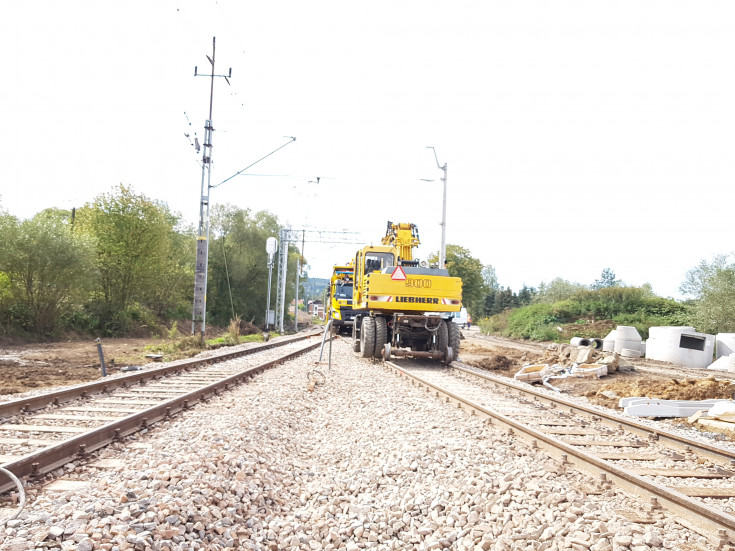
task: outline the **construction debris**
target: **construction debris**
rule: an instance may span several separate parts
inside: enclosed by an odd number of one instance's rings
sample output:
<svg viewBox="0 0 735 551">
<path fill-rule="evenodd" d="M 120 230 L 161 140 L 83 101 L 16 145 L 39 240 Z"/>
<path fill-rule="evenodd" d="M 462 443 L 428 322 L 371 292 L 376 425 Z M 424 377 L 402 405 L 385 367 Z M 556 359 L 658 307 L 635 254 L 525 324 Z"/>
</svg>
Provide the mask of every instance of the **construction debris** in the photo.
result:
<svg viewBox="0 0 735 551">
<path fill-rule="evenodd" d="M 584 364 L 580 365 L 574 363 L 570 366 L 563 366 L 556 364 L 549 366 L 549 364 L 531 364 L 523 366 L 513 377 L 517 380 L 529 383 L 541 383 L 554 390 L 560 392 L 558 388 L 552 386 L 547 382 L 551 379 L 557 379 L 570 377 L 591 378 L 599 378 L 608 375 L 608 366 L 605 364 Z"/>
<path fill-rule="evenodd" d="M 735 372 L 735 353 L 728 355 L 719 357 L 718 359 L 707 367 L 708 370 L 715 370 L 731 372 Z"/>
<path fill-rule="evenodd" d="M 590 347 L 579 347 L 575 360 L 576 363 L 581 364 L 592 363 L 593 359 L 597 354 L 595 350 Z"/>
<path fill-rule="evenodd" d="M 712 431 L 724 433 L 731 433 L 735 432 L 735 402 L 729 400 L 717 401 L 709 410 L 702 409 L 696 412 L 687 419 L 687 422 L 692 425 L 697 424 Z"/>
<path fill-rule="evenodd" d="M 694 415 L 701 410 L 710 410 L 713 406 L 719 402 L 727 402 L 727 400 L 668 400 L 643 397 L 629 397 L 620 399 L 619 406 L 622 407 L 627 415 L 639 417 L 651 417 L 655 418 L 660 417 L 689 417 Z"/>
<path fill-rule="evenodd" d="M 533 365 L 525 365 L 513 376 L 517 380 L 530 383 L 537 382 L 541 382 L 548 377 L 549 369 L 549 364 L 537 364 Z"/>
<path fill-rule="evenodd" d="M 702 426 L 719 432 L 724 432 L 728 433 L 735 432 L 735 423 L 723 421 L 716 420 L 707 418 L 702 418 L 697 421 L 697 423 Z"/>
<path fill-rule="evenodd" d="M 598 378 L 608 375 L 608 367 L 604 364 L 583 364 L 578 366 L 573 366 L 569 373 L 572 376 L 588 378 Z"/>
<path fill-rule="evenodd" d="M 729 422 L 735 422 L 735 402 L 729 401 L 719 401 L 710 408 L 707 415 L 711 418 Z"/>
</svg>

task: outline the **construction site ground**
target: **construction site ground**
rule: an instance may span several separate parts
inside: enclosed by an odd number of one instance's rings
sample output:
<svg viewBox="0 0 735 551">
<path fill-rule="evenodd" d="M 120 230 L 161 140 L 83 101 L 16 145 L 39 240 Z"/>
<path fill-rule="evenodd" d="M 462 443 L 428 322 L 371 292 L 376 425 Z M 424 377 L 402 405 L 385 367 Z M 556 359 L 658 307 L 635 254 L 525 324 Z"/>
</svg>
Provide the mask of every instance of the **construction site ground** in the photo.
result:
<svg viewBox="0 0 735 551">
<path fill-rule="evenodd" d="M 639 358 L 625 360 L 631 365 L 598 379 L 570 377 L 553 379 L 548 381 L 565 393 L 587 397 L 590 402 L 612 408 L 617 408 L 620 397 L 644 397 L 679 400 L 731 399 L 735 390 L 735 373 L 677 366 L 669 363 Z M 571 366 L 574 359 L 574 347 L 558 344 L 550 349 L 551 343 L 542 343 L 527 341 L 519 341 L 484 335 L 474 328 L 462 331 L 464 338 L 461 342 L 460 358 L 464 363 L 493 372 L 498 375 L 512 377 L 525 364 L 540 364 Z M 593 352 L 590 363 L 610 354 Z M 565 352 L 571 352 L 571 358 L 567 357 Z"/>
<path fill-rule="evenodd" d="M 633 396 L 680 400 L 731 399 L 735 390 L 735 373 L 690 368 L 644 359 L 628 359 L 631 366 L 597 379 L 568 377 L 548 381 L 567 394 L 587 397 L 590 402 L 612 408 L 617 408 L 619 398 Z M 41 388 L 70 385 L 97 379 L 102 376 L 96 343 L 89 338 L 68 341 L 27 344 L 8 340 L 0 341 L 0 400 L 12 399 L 13 395 Z M 462 329 L 460 358 L 463 362 L 502 376 L 512 377 L 523 365 L 543 363 L 570 366 L 574 358 L 565 357 L 571 347 L 561 344 L 550 350 L 551 343 L 512 340 L 480 334 L 477 328 Z M 103 340 L 103 349 L 108 373 L 114 373 L 127 365 L 141 365 L 153 360 L 146 358 L 150 345 L 158 341 L 148 338 L 111 339 Z"/>
</svg>

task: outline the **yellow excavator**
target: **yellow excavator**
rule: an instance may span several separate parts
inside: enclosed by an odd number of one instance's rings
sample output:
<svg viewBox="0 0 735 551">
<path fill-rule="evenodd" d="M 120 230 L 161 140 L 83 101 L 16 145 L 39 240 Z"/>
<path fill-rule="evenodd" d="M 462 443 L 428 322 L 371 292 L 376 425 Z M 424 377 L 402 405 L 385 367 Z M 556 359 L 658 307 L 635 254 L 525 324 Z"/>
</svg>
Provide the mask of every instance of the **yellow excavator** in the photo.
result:
<svg viewBox="0 0 735 551">
<path fill-rule="evenodd" d="M 413 249 L 420 244 L 417 226 L 410 223 L 394 223 L 389 221 L 386 234 L 379 246 L 367 246 L 357 251 L 354 263 L 353 307 L 355 315 L 352 331 L 353 350 L 366 358 L 383 358 L 387 361 L 393 356 L 412 356 L 436 359 L 448 364 L 458 356 L 460 341 L 459 327 L 451 321 L 453 312 L 459 312 L 462 306 L 462 279 L 450 276 L 445 267 L 431 267 L 413 257 Z"/>
<path fill-rule="evenodd" d="M 330 281 L 328 302 L 329 306 L 329 317 L 332 321 L 332 326 L 339 332 L 345 332 L 350 329 L 353 323 L 355 314 L 352 305 L 354 268 L 351 261 L 348 265 L 335 265 L 333 268 L 333 273 Z"/>
</svg>

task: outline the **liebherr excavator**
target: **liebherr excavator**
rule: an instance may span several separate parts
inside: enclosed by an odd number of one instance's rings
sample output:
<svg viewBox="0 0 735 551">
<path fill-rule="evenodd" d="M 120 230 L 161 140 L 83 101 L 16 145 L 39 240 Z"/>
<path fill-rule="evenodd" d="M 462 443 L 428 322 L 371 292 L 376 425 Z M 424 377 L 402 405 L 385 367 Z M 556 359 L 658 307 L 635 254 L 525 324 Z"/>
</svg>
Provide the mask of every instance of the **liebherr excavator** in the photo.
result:
<svg viewBox="0 0 735 551">
<path fill-rule="evenodd" d="M 458 357 L 460 341 L 459 328 L 451 321 L 453 312 L 459 312 L 462 305 L 462 278 L 451 277 L 445 267 L 431 267 L 413 258 L 413 249 L 420 244 L 417 226 L 409 223 L 389 223 L 381 245 L 365 247 L 357 251 L 354 264 L 353 307 L 357 314 L 353 326 L 353 350 L 366 358 L 383 358 L 387 361 L 393 356 L 407 356 L 426 357 L 439 360 L 446 364 Z"/>
</svg>

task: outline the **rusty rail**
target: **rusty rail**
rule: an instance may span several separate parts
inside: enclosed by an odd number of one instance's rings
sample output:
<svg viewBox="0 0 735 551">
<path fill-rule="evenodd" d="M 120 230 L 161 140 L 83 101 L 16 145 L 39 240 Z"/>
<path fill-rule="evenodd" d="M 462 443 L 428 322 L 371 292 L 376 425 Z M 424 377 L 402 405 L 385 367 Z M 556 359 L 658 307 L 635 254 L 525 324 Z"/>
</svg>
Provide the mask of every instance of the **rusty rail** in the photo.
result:
<svg viewBox="0 0 735 551">
<path fill-rule="evenodd" d="M 268 362 L 244 370 L 216 382 L 157 404 L 149 408 L 60 442 L 56 444 L 26 455 L 17 460 L 1 465 L 20 479 L 42 475 L 52 471 L 75 459 L 82 457 L 117 440 L 134 433 L 191 407 L 197 402 L 218 394 L 237 384 L 271 367 L 294 358 L 319 346 L 317 342 Z M 220 355 L 193 362 L 186 362 L 187 368 L 226 360 L 275 347 L 271 345 Z M 316 334 L 307 335 L 278 342 L 275 346 L 288 344 L 308 338 Z M 14 487 L 13 481 L 5 481 L 0 484 L 0 494 Z M 183 369 L 181 363 L 172 370 L 155 370 L 158 376 Z M 90 385 L 100 392 L 99 384 Z M 77 398 L 87 394 L 76 394 Z M 133 382 L 139 382 L 136 376 Z"/>
<path fill-rule="evenodd" d="M 266 343 L 242 350 L 220 354 L 206 358 L 191 360 L 173 365 L 132 373 L 128 375 L 96 381 L 30 397 L 22 398 L 16 400 L 0 403 L 0 419 L 20 413 L 26 413 L 46 407 L 52 404 L 56 405 L 100 392 L 104 393 L 120 388 L 158 378 L 169 374 L 244 356 L 285 345 L 312 337 L 319 333 L 309 333 Z"/>
<path fill-rule="evenodd" d="M 701 503 L 675 490 L 650 481 L 553 437 L 497 412 L 493 411 L 449 391 L 391 362 L 383 362 L 389 369 L 411 379 L 437 396 L 486 418 L 489 422 L 530 443 L 533 448 L 544 450 L 548 455 L 564 464 L 597 477 L 603 484 L 613 482 L 620 488 L 648 500 L 652 508 L 662 507 L 672 512 L 681 523 L 717 542 L 720 548 L 735 541 L 735 517 Z M 603 413 L 557 398 L 553 398 L 519 386 L 502 382 L 506 385 L 520 392 L 536 395 L 543 399 L 599 416 Z M 632 423 L 639 429 L 661 436 L 663 431 L 654 430 L 639 423 Z M 482 374 L 469 370 L 462 370 L 467 373 L 485 378 Z M 697 444 L 708 450 L 713 447 Z M 691 441 L 692 447 L 698 443 Z M 490 378 L 494 382 L 500 381 Z"/>
</svg>

